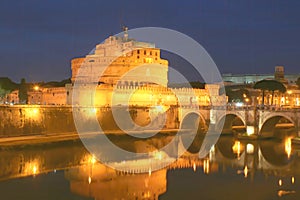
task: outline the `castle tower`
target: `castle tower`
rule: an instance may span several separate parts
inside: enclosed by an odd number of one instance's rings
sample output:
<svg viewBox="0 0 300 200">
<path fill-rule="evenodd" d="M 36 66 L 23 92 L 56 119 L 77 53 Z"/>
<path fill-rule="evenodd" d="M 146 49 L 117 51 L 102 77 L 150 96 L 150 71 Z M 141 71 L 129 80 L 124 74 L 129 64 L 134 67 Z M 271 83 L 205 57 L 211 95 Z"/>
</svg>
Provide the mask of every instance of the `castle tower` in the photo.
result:
<svg viewBox="0 0 300 200">
<path fill-rule="evenodd" d="M 167 86 L 168 80 L 168 61 L 160 57 L 160 49 L 156 48 L 154 44 L 145 42 L 137 41 L 128 37 L 128 28 L 124 26 L 124 36 L 122 37 L 111 36 L 102 43 L 97 45 L 94 51 L 84 57 L 72 59 L 71 63 L 72 73 L 72 82 L 79 81 L 85 83 L 93 83 L 97 82 L 102 84 L 117 85 L 115 84 L 128 85 L 140 85 L 155 80 L 164 86 Z M 127 77 L 122 76 L 140 66 L 146 66 L 144 73 L 141 69 L 135 73 L 130 73 Z"/>
<path fill-rule="evenodd" d="M 276 66 L 275 69 L 274 77 L 275 79 L 276 80 L 286 84 L 287 82 L 287 80 L 285 80 L 284 75 L 284 66 Z"/>
</svg>

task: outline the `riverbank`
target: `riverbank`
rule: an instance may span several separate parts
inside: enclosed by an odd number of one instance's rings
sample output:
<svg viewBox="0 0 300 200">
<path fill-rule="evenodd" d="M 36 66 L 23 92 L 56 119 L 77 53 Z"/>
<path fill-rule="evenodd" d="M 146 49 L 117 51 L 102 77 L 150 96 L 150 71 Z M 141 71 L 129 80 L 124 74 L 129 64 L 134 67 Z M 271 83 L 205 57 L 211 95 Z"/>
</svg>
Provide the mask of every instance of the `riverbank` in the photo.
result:
<svg viewBox="0 0 300 200">
<path fill-rule="evenodd" d="M 39 134 L 24 136 L 1 137 L 0 138 L 0 148 L 11 146 L 23 146 L 34 145 L 38 144 L 51 143 L 80 140 L 80 137 L 83 138 L 92 138 L 102 133 L 93 132 L 83 134 L 85 135 L 78 136 L 80 135 L 76 132 L 68 132 L 64 133 L 59 133 L 43 134 Z M 142 133 L 140 132 L 142 131 L 131 131 L 128 133 L 132 136 L 136 136 L 135 135 L 140 138 L 145 138 L 150 137 L 155 134 L 156 135 L 167 135 L 165 136 L 174 135 L 178 132 L 178 129 L 166 129 L 160 131 L 156 134 L 157 131 L 151 130 L 147 130 Z M 116 131 L 105 131 L 105 134 L 111 136 L 125 136 L 126 134 L 122 131 L 118 131 L 114 130 Z"/>
</svg>

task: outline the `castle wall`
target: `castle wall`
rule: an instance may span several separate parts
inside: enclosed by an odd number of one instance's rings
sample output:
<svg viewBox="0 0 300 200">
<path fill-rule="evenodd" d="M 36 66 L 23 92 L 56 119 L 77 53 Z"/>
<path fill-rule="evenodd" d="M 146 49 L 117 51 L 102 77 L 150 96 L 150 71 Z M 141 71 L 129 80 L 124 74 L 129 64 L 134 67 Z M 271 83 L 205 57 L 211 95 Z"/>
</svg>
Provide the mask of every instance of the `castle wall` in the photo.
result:
<svg viewBox="0 0 300 200">
<path fill-rule="evenodd" d="M 76 131 L 73 117 L 72 108 L 71 106 L 55 106 L 33 105 L 18 105 L 14 106 L 0 106 L 0 137 L 17 136 L 25 136 L 35 134 L 45 134 L 73 132 Z M 131 107 L 129 108 L 120 106 L 114 108 L 117 115 L 121 118 L 122 128 L 130 130 L 142 130 L 135 127 L 135 123 L 140 126 L 145 126 L 149 124 L 151 114 L 157 120 L 150 129 L 155 129 L 157 123 L 163 117 L 161 116 L 162 111 L 167 111 L 167 121 L 164 126 L 166 128 L 175 128 L 179 125 L 176 121 L 177 117 L 177 112 L 176 108 L 166 108 L 166 110 L 162 110 L 154 108 L 140 107 Z M 110 107 L 98 107 L 94 108 L 90 107 L 80 107 L 76 108 L 81 114 L 79 120 L 85 126 L 78 128 L 83 128 L 87 131 L 96 131 L 95 122 L 91 119 L 96 115 L 98 121 L 101 127 L 104 131 L 109 131 L 111 132 L 120 130 L 119 125 L 115 122 L 112 110 Z M 134 123 L 125 115 L 129 112 Z"/>
</svg>

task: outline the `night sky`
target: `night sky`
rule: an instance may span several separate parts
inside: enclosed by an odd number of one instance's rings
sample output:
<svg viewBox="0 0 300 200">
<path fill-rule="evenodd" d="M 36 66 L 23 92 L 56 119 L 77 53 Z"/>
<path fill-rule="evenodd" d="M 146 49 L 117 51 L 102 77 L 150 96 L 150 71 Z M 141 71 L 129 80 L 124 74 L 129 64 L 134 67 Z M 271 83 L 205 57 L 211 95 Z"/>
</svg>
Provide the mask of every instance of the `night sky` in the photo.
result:
<svg viewBox="0 0 300 200">
<path fill-rule="evenodd" d="M 240 1 L 218 0 L 197 0 L 185 1 L 163 0 L 138 1 L 134 0 L 127 1 L 101 0 L 86 1 L 72 0 L 60 0 L 42 1 L 38 0 L 14 1 L 2 0 L 0 4 L 0 77 L 7 76 L 18 82 L 24 76 L 28 81 L 59 80 L 70 77 L 70 62 L 72 58 L 85 55 L 96 45 L 112 34 L 120 33 L 122 24 L 132 28 L 152 26 L 168 28 L 176 30 L 186 34 L 198 41 L 208 52 L 214 60 L 222 73 L 273 73 L 275 65 L 284 65 L 287 73 L 300 73 L 300 1 L 284 0 L 262 0 Z"/>
</svg>

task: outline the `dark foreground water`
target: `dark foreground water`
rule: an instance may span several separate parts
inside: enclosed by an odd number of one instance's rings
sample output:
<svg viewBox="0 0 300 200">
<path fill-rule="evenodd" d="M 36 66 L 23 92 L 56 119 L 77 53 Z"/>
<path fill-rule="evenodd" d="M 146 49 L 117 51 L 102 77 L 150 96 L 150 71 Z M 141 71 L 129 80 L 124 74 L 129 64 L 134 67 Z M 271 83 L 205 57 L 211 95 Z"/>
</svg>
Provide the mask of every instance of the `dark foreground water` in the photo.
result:
<svg viewBox="0 0 300 200">
<path fill-rule="evenodd" d="M 41 199 L 45 200 L 50 199 L 74 200 L 89 199 L 105 200 L 124 199 L 206 199 L 253 199 L 257 200 L 290 199 L 300 199 L 300 160 L 297 148 L 291 146 L 290 140 L 241 141 L 229 136 L 221 137 L 209 154 L 203 159 L 199 159 L 196 152 L 187 152 L 179 159 L 166 168 L 156 171 L 149 171 L 145 173 L 131 173 L 116 171 L 96 161 L 95 157 L 87 152 L 79 141 L 73 141 L 53 144 L 2 148 L 0 154 L 0 199 L 9 200 L 19 199 L 26 200 Z M 154 146 L 158 142 L 150 141 L 134 142 L 132 147 L 138 152 L 146 146 Z M 167 158 L 158 156 L 157 161 Z M 138 158 L 134 163 L 139 163 Z"/>
</svg>

